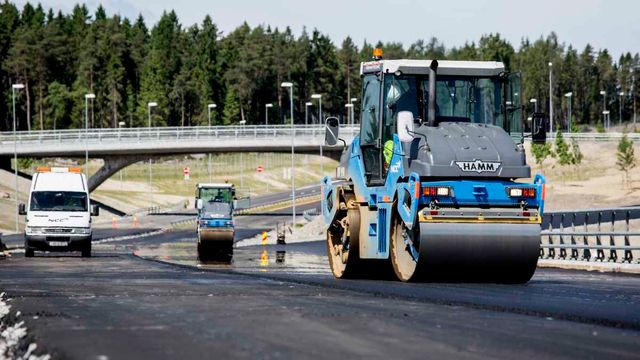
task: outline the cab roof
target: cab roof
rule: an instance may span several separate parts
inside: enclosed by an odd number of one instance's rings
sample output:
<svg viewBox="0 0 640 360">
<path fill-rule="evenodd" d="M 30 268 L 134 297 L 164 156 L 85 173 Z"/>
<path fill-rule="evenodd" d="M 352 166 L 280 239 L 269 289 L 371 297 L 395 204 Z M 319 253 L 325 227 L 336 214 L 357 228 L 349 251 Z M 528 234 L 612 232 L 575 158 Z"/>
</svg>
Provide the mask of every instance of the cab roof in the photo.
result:
<svg viewBox="0 0 640 360">
<path fill-rule="evenodd" d="M 437 72 L 438 75 L 465 76 L 487 77 L 496 76 L 505 71 L 503 62 L 487 61 L 475 61 L 439 60 Z M 361 63 L 361 75 L 369 73 L 373 73 L 381 71 L 385 73 L 394 73 L 398 71 L 404 74 L 413 75 L 428 75 L 432 60 L 422 60 L 402 59 L 400 60 L 379 60 Z"/>
<path fill-rule="evenodd" d="M 234 186 L 233 184 L 227 183 L 198 183 L 196 186 L 199 188 L 233 188 Z"/>
</svg>

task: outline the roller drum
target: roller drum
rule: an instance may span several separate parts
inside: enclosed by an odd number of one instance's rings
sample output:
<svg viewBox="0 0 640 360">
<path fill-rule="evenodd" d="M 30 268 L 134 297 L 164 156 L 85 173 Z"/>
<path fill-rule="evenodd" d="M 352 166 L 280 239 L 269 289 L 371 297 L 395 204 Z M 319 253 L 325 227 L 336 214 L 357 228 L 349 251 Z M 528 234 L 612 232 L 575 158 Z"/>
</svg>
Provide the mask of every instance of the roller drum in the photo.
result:
<svg viewBox="0 0 640 360">
<path fill-rule="evenodd" d="M 218 244 L 233 243 L 234 235 L 234 231 L 205 230 L 201 230 L 200 234 L 200 238 L 201 242 L 209 243 L 213 245 Z"/>
<path fill-rule="evenodd" d="M 430 281 L 448 281 L 514 283 L 524 283 L 529 281 L 535 271 L 539 254 L 540 238 L 540 224 L 464 223 L 420 223 L 420 244 L 417 270 L 420 278 Z"/>
</svg>

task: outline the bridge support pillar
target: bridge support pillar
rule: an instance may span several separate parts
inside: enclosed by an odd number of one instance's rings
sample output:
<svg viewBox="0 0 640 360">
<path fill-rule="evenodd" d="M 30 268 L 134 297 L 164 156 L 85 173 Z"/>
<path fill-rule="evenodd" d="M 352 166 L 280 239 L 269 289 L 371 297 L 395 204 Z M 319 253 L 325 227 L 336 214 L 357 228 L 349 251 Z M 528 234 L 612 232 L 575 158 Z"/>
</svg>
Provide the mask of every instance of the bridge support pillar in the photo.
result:
<svg viewBox="0 0 640 360">
<path fill-rule="evenodd" d="M 12 171 L 12 157 L 6 156 L 0 156 L 0 169 L 3 169 L 8 171 Z"/>
<path fill-rule="evenodd" d="M 89 191 L 92 192 L 105 181 L 120 170 L 134 163 L 148 159 L 148 156 L 132 155 L 119 155 L 117 156 L 107 156 L 103 158 L 104 164 L 101 168 L 88 179 L 88 183 Z"/>
</svg>

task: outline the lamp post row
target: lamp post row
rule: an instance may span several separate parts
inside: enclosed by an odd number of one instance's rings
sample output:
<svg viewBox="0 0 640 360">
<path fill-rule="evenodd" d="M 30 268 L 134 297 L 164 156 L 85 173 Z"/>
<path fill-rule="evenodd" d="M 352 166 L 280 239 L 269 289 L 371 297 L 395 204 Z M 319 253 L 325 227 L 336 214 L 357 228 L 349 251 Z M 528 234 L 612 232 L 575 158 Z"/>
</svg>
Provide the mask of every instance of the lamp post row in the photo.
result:
<svg viewBox="0 0 640 360">
<path fill-rule="evenodd" d="M 15 103 L 15 95 L 16 91 L 24 88 L 24 84 L 12 84 L 13 121 L 14 153 L 15 191 L 15 224 L 16 234 L 19 230 L 18 196 L 19 192 L 17 156 L 17 129 Z M 295 132 L 293 113 L 293 84 L 290 82 L 283 82 L 281 86 L 289 89 L 290 97 L 290 112 L 292 136 L 291 149 L 291 168 L 292 206 L 292 224 L 295 224 L 296 215 L 295 206 L 295 170 L 294 165 L 295 149 L 294 144 Z M 88 140 L 89 118 L 88 110 L 89 100 L 93 101 L 96 97 L 95 93 L 88 93 L 84 95 L 85 102 L 85 176 L 88 180 L 89 174 L 89 151 Z M 152 160 L 150 157 L 148 163 L 149 185 L 150 190 L 151 204 L 153 201 L 153 183 Z M 151 134 L 152 122 L 151 112 L 153 108 L 158 106 L 158 102 L 148 102 L 147 106 L 149 134 Z M 322 94 L 313 94 L 310 98 L 319 100 L 319 121 L 322 121 Z M 349 103 L 345 105 L 350 111 L 350 118 L 349 123 L 352 124 L 354 116 L 353 111 L 353 102 L 358 100 L 355 98 L 351 98 Z M 215 102 L 207 105 L 208 113 L 208 127 L 211 128 L 211 110 L 217 108 Z M 268 125 L 268 109 L 273 107 L 273 104 L 265 104 L 265 125 Z M 211 153 L 209 154 L 208 169 L 210 183 L 212 180 Z M 308 107 L 313 105 L 310 101 L 305 104 L 305 124 L 309 124 L 307 115 Z M 322 146 L 320 145 L 320 154 L 322 158 Z M 321 162 L 321 171 L 324 175 L 324 170 Z M 124 123 L 119 123 L 120 128 Z"/>
</svg>

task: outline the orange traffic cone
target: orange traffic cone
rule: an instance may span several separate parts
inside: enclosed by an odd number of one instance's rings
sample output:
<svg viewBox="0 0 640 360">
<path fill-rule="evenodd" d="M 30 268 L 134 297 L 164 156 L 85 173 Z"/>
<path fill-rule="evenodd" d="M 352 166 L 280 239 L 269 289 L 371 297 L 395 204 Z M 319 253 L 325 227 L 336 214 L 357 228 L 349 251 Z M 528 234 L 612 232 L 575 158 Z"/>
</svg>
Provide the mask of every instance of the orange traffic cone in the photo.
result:
<svg viewBox="0 0 640 360">
<path fill-rule="evenodd" d="M 261 239 L 261 243 L 262 245 L 266 245 L 267 243 L 267 233 L 268 232 L 264 231 L 262 233 Z"/>
<path fill-rule="evenodd" d="M 137 228 L 139 226 L 139 222 L 137 216 L 135 215 L 133 215 L 133 227 Z"/>
<path fill-rule="evenodd" d="M 268 266 L 269 259 L 268 254 L 266 250 L 263 250 L 261 254 L 260 261 L 260 265 L 263 266 Z"/>
</svg>

